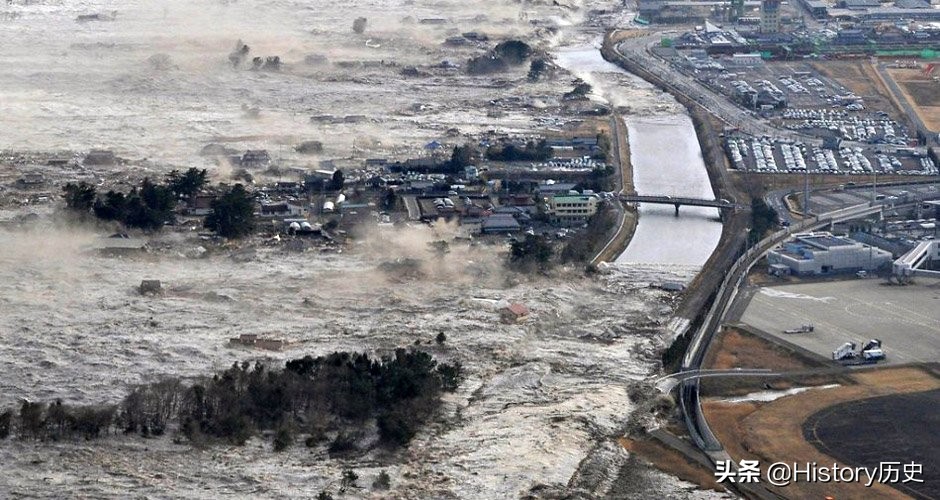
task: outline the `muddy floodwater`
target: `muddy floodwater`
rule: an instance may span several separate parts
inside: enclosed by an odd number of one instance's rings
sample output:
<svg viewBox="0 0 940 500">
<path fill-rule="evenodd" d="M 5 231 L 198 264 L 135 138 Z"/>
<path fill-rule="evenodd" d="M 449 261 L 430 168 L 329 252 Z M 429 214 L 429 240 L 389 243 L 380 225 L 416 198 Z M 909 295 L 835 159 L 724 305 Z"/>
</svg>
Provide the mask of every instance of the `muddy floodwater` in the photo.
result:
<svg viewBox="0 0 940 500">
<path fill-rule="evenodd" d="M 245 446 L 216 445 L 204 450 L 173 442 L 171 435 L 149 439 L 113 434 L 96 441 L 35 442 L 16 438 L 0 440 L 0 498 L 73 496 L 87 498 L 315 498 L 322 490 L 336 493 L 342 470 L 353 469 L 361 480 L 344 498 L 518 498 L 531 494 L 546 498 L 712 498 L 719 496 L 649 467 L 615 441 L 650 420 L 640 384 L 656 375 L 677 295 L 647 285 L 667 275 L 690 280 L 711 252 L 721 227 L 706 210 L 684 209 L 680 218 L 643 207 L 635 242 L 608 275 L 586 277 L 578 270 L 558 270 L 557 277 L 507 277 L 500 248 L 454 245 L 445 256 L 428 251 L 430 243 L 454 239 L 444 226 L 368 230 L 341 252 L 258 240 L 230 246 L 215 244 L 184 224 L 148 236 L 147 251 L 111 258 L 94 251 L 113 230 L 67 223 L 54 216 L 57 204 L 0 207 L 2 222 L 23 216 L 27 224 L 0 227 L 0 410 L 17 407 L 23 399 L 70 404 L 116 404 L 134 385 L 176 376 L 188 383 L 242 361 L 281 366 L 287 359 L 347 350 L 386 356 L 399 346 L 418 346 L 441 361 L 460 361 L 467 374 L 456 392 L 445 394 L 439 415 L 403 449 L 370 448 L 374 430 L 365 433 L 357 457 L 331 458 L 325 445 L 273 453 L 270 436 L 253 437 Z M 471 76 L 452 68 L 484 50 L 474 45 L 444 45 L 453 34 L 480 30 L 494 40 L 523 38 L 557 55 L 557 62 L 593 86 L 596 98 L 610 103 L 628 117 L 639 192 L 711 197 L 690 123 L 675 99 L 601 59 L 596 47 L 584 45 L 600 27 L 574 41 L 588 12 L 613 12 L 620 3 L 576 1 L 577 8 L 546 3 L 367 0 L 344 2 L 189 0 L 106 2 L 102 0 L 10 0 L 0 7 L 0 112 L 4 116 L 0 150 L 65 151 L 74 158 L 91 148 L 106 148 L 131 161 L 126 167 L 66 169 L 41 165 L 48 180 L 97 179 L 146 174 L 157 177 L 171 167 L 216 165 L 200 153 L 207 144 L 234 150 L 267 149 L 279 164 L 314 169 L 320 159 L 406 158 L 450 132 L 454 144 L 494 129 L 512 135 L 560 127 L 573 117 L 555 115 L 541 103 L 559 101 L 574 79 L 562 70 L 555 80 L 528 82 L 524 66 L 497 78 Z M 257 57 L 281 56 L 281 71 L 257 71 L 230 63 L 227 57 L 240 37 Z M 288 343 L 280 353 L 231 346 L 228 339 L 243 333 L 277 337 Z M 512 301 L 524 304 L 533 312 L 523 324 L 501 324 L 499 309 Z M 323 155 L 300 156 L 292 146 L 309 138 L 324 142 Z M 420 272 L 397 274 L 381 264 L 421 260 Z M 391 475 L 391 490 L 374 494 L 369 486 L 382 470 Z M 143 296 L 136 290 L 142 280 L 161 280 L 163 294 Z M 351 32 L 352 18 L 369 15 L 366 34 Z M 402 76 L 408 66 L 418 66 L 430 76 Z M 226 180 L 226 161 L 215 172 Z"/>
</svg>

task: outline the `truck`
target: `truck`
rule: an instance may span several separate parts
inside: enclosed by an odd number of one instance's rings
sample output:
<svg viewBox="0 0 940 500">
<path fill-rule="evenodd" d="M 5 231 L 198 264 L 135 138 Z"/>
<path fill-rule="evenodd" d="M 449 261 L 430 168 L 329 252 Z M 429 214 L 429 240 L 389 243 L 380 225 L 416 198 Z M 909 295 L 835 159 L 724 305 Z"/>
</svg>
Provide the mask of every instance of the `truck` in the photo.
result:
<svg viewBox="0 0 940 500">
<path fill-rule="evenodd" d="M 856 356 L 855 348 L 856 350 L 856 344 L 851 342 L 846 342 L 832 352 L 832 359 L 836 361 L 854 359 Z"/>
<path fill-rule="evenodd" d="M 885 359 L 885 354 L 881 348 L 873 348 L 873 349 L 862 350 L 862 358 L 866 361 L 876 362 Z"/>
<path fill-rule="evenodd" d="M 795 334 L 813 332 L 814 330 L 814 324 L 804 324 L 797 328 L 788 329 L 783 331 L 784 334 Z"/>
<path fill-rule="evenodd" d="M 881 349 L 882 345 L 881 341 L 878 339 L 871 339 L 863 346 L 862 350 L 863 352 L 868 350 L 877 349 Z"/>
</svg>

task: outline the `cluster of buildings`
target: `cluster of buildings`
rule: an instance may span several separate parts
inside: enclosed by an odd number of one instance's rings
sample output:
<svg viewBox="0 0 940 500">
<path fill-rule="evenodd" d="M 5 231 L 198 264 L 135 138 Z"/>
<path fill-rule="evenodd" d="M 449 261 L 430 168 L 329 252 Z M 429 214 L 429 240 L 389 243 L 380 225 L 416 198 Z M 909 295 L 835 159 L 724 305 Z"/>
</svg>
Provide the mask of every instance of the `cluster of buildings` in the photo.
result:
<svg viewBox="0 0 940 500">
<path fill-rule="evenodd" d="M 480 141 L 479 148 L 513 146 L 515 155 L 532 156 L 538 152 L 539 160 L 517 161 L 484 161 L 458 169 L 449 165 L 450 149 L 435 141 L 426 145 L 427 157 L 392 162 L 383 158 L 369 158 L 354 165 L 320 162 L 318 170 L 286 169 L 276 164 L 266 150 L 248 150 L 239 155 L 225 149 L 211 148 L 204 154 L 224 155 L 233 164 L 246 169 L 278 166 L 280 175 L 297 177 L 297 181 L 281 181 L 256 185 L 257 214 L 265 226 L 281 228 L 292 234 L 315 233 L 317 228 L 336 217 L 346 220 L 351 213 L 367 214 L 377 219 L 380 225 L 404 220 L 432 223 L 441 219 L 457 223 L 466 235 L 501 235 L 532 230 L 540 232 L 583 225 L 598 211 L 603 197 L 582 186 L 584 181 L 596 178 L 596 169 L 606 170 L 606 147 L 596 135 L 548 137 L 544 141 L 503 137 L 487 137 Z M 209 215 L 215 194 L 205 193 L 192 198 L 185 210 L 185 215 L 202 216 Z M 339 169 L 343 172 L 343 187 L 333 176 Z"/>
<path fill-rule="evenodd" d="M 716 19 L 755 27 L 757 32 L 764 34 L 779 33 L 784 22 L 797 22 L 804 14 L 817 20 L 849 21 L 863 23 L 894 22 L 899 20 L 925 22 L 940 22 L 940 9 L 934 8 L 928 0 L 898 0 L 886 2 L 875 0 L 800 0 L 791 4 L 796 8 L 787 12 L 787 20 L 781 12 L 782 0 L 640 0 L 639 5 L 639 16 L 643 23 L 680 23 L 701 22 L 707 19 Z"/>
<path fill-rule="evenodd" d="M 840 0 L 833 2 L 822 0 L 802 0 L 788 5 L 778 0 L 763 0 L 756 2 L 737 0 L 710 1 L 704 0 L 641 0 L 639 9 L 642 18 L 659 22 L 703 23 L 693 31 L 682 34 L 669 41 L 673 47 L 683 49 L 704 49 L 709 55 L 765 52 L 767 57 L 787 58 L 814 54 L 873 53 L 879 50 L 933 48 L 940 39 L 940 9 L 934 8 L 925 0 L 898 0 L 892 3 L 883 3 L 876 0 Z M 809 18 L 833 22 L 824 27 L 810 29 L 805 21 Z M 744 15 L 745 8 L 758 11 L 758 15 L 751 17 Z M 728 25 L 716 24 L 720 21 L 730 21 Z"/>
<path fill-rule="evenodd" d="M 444 193 L 425 192 L 418 194 L 404 194 L 403 198 L 411 220 L 431 222 L 441 219 L 458 222 L 465 234 L 502 234 L 527 231 L 537 226 L 566 228 L 583 226 L 598 210 L 603 197 L 590 190 L 575 191 L 577 184 L 561 182 L 540 182 L 532 192 L 511 191 L 498 189 L 500 183 L 490 183 L 498 188 L 475 193 L 451 191 Z"/>
</svg>

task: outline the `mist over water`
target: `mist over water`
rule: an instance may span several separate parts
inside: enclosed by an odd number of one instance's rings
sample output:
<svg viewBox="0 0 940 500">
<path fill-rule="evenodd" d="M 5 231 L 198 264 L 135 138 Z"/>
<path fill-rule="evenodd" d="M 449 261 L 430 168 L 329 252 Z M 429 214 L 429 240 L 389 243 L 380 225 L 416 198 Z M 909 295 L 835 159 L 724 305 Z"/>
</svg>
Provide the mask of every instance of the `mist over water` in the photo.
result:
<svg viewBox="0 0 940 500">
<path fill-rule="evenodd" d="M 348 2 L 265 0 L 249 2 L 213 0 L 182 1 L 16 0 L 0 5 L 0 67 L 0 109 L 4 125 L 0 149 L 37 150 L 108 148 L 128 158 L 147 158 L 161 162 L 199 165 L 207 160 L 197 155 L 203 145 L 216 142 L 238 149 L 269 149 L 272 156 L 304 163 L 312 159 L 293 156 L 292 146 L 305 139 L 322 140 L 326 156 L 347 155 L 369 145 L 362 155 L 405 155 L 421 151 L 421 146 L 453 126 L 472 133 L 498 126 L 510 131 L 531 129 L 532 123 L 527 116 L 488 117 L 480 104 L 499 97 L 504 92 L 468 77 L 466 86 L 449 86 L 449 76 L 404 80 L 399 73 L 403 67 L 449 61 L 460 64 L 480 49 L 442 47 L 445 37 L 477 29 L 492 37 L 529 35 L 533 28 L 520 20 L 520 5 L 417 2 L 403 0 Z M 279 56 L 284 63 L 280 72 L 248 70 L 252 57 Z M 312 115 L 363 115 L 363 122 L 328 124 L 310 122 Z M 227 59 L 239 39 L 251 48 L 247 63 L 236 69 Z M 365 34 L 352 33 L 352 21 L 359 15 L 369 18 Z M 447 18 L 444 26 L 419 24 L 419 18 Z M 104 20 L 77 22 L 78 15 L 104 15 Z M 447 115 L 442 107 L 462 106 L 460 115 Z M 308 65 L 307 56 L 323 57 L 321 61 Z M 257 116 L 246 115 L 245 107 L 258 110 Z M 350 68 L 336 65 L 350 61 Z"/>
</svg>

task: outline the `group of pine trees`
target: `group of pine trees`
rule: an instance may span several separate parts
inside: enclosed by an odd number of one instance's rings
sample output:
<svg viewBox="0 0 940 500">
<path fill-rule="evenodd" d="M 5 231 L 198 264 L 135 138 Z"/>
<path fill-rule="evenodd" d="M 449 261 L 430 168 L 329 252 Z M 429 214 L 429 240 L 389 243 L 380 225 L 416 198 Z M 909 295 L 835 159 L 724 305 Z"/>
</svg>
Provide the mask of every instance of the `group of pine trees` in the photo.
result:
<svg viewBox="0 0 940 500">
<path fill-rule="evenodd" d="M 438 363 L 424 351 L 399 349 L 391 356 L 373 358 L 361 353 L 336 352 L 327 356 L 298 358 L 287 362 L 284 367 L 272 369 L 261 363 L 237 363 L 223 372 L 189 385 L 175 378 L 140 386 L 130 391 L 120 403 L 111 405 L 69 405 L 59 401 L 49 404 L 24 400 L 19 408 L 0 412 L 0 439 L 16 434 L 19 438 L 34 440 L 92 439 L 112 433 L 139 434 L 143 436 L 158 436 L 171 431 L 192 443 L 201 445 L 219 441 L 239 445 L 263 431 L 274 431 L 274 448 L 280 450 L 290 447 L 297 435 L 308 434 L 307 444 L 312 446 L 335 435 L 329 446 L 330 452 L 341 453 L 356 449 L 359 436 L 367 429 L 377 429 L 381 443 L 391 447 L 406 445 L 421 427 L 439 409 L 442 392 L 455 390 L 461 378 L 460 364 Z"/>
<path fill-rule="evenodd" d="M 177 203 L 187 201 L 198 194 L 209 183 L 206 169 L 191 168 L 184 172 L 174 170 L 159 184 L 147 178 L 128 192 L 110 190 L 101 195 L 91 183 L 83 182 L 66 184 L 63 189 L 66 206 L 70 211 L 83 215 L 92 214 L 99 220 L 119 222 L 126 227 L 154 231 L 174 222 Z M 254 199 L 240 183 L 224 190 L 212 203 L 212 213 L 205 219 L 205 226 L 224 237 L 235 238 L 249 235 L 255 228 Z"/>
</svg>

